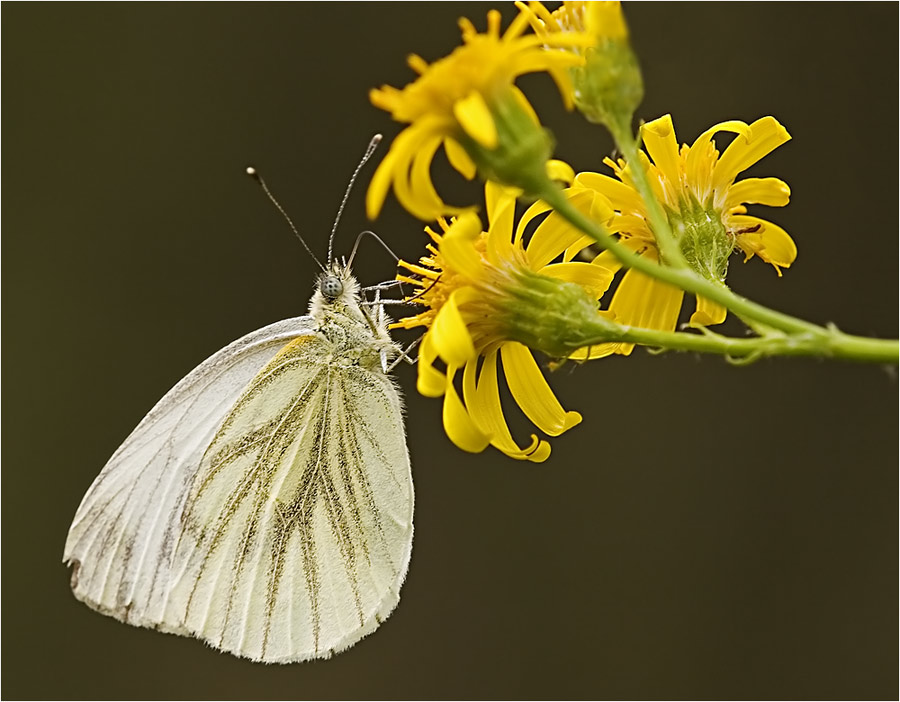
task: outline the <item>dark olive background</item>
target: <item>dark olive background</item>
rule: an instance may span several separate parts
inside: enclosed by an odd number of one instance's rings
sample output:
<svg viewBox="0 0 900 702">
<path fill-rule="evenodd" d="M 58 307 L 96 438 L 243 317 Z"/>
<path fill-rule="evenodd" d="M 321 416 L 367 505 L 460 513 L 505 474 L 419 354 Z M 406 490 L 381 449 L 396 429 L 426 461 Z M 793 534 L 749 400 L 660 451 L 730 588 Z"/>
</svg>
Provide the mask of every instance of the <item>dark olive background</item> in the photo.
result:
<svg viewBox="0 0 900 702">
<path fill-rule="evenodd" d="M 585 423 L 553 443 L 553 457 L 543 465 L 520 464 L 491 451 L 472 457 L 453 448 L 442 432 L 440 402 L 416 396 L 413 368 L 396 372 L 407 398 L 409 439 L 417 490 L 415 550 L 400 606 L 380 630 L 334 660 L 268 668 L 218 653 L 196 641 L 132 628 L 93 612 L 72 598 L 61 557 L 66 530 L 82 495 L 111 453 L 162 394 L 205 356 L 252 329 L 305 311 L 315 268 L 242 168 L 255 163 L 320 253 L 348 177 L 373 131 L 393 137 L 400 128 L 366 102 L 369 86 L 407 82 L 406 53 L 436 59 L 457 44 L 456 18 L 465 13 L 483 27 L 487 6 L 451 4 L 5 4 L 3 312 L 6 437 L 3 450 L 3 696 L 30 698 L 441 698 L 454 697 L 889 698 L 898 696 L 897 382 L 890 368 L 781 358 L 737 369 L 714 357 L 636 354 L 557 372 L 551 381 L 566 407 L 582 411 Z M 897 336 L 897 4 L 639 4 L 626 7 L 648 88 L 640 119 L 673 112 L 680 141 L 690 141 L 715 121 L 775 114 L 795 138 L 750 171 L 784 178 L 794 190 L 790 207 L 766 213 L 795 236 L 800 258 L 781 280 L 762 262 L 733 263 L 730 281 L 737 290 L 789 312 L 861 334 Z M 603 132 L 564 112 L 548 77 L 521 81 L 559 142 L 557 154 L 582 170 L 597 170 L 612 144 Z M 417 257 L 424 241 L 420 225 L 390 200 L 375 227 L 403 257 Z M 391 259 L 368 241 L 355 271 L 367 283 L 391 277 Z M 346 253 L 363 220 L 364 181 L 349 205 L 336 248 Z M 462 202 L 478 193 L 435 165 L 446 198 Z"/>
</svg>

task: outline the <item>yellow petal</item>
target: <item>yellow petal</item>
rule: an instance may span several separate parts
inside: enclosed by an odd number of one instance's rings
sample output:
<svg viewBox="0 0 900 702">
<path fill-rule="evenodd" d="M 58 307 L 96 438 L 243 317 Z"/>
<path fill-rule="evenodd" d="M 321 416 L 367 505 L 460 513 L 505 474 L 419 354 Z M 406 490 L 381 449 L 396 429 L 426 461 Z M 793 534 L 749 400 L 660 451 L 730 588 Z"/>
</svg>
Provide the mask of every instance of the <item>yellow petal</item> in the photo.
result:
<svg viewBox="0 0 900 702">
<path fill-rule="evenodd" d="M 500 38 L 500 28 L 502 20 L 501 14 L 497 9 L 493 9 L 488 12 L 488 34 L 496 38 Z"/>
<path fill-rule="evenodd" d="M 458 22 L 459 27 L 461 31 L 463 39 L 467 43 L 475 36 L 478 34 L 477 30 L 471 20 L 465 17 L 461 17 Z"/>
<path fill-rule="evenodd" d="M 487 237 L 487 257 L 490 263 L 496 265 L 511 258 L 513 249 L 512 238 L 516 201 L 508 189 L 488 181 L 485 188 L 485 196 L 488 209 L 490 225 Z"/>
<path fill-rule="evenodd" d="M 513 85 L 509 87 L 516 102 L 519 106 L 529 117 L 535 125 L 540 125 L 539 118 L 533 107 L 523 92 Z"/>
<path fill-rule="evenodd" d="M 435 350 L 448 366 L 461 366 L 476 355 L 473 341 L 462 316 L 459 310 L 459 304 L 468 300 L 475 291 L 470 288 L 462 288 L 454 291 L 440 308 L 431 327 L 430 336 Z"/>
<path fill-rule="evenodd" d="M 441 129 L 440 120 L 433 118 L 424 118 L 402 131 L 394 140 L 388 153 L 376 171 L 369 188 L 367 196 L 367 213 L 370 219 L 374 219 L 379 213 L 388 189 L 392 182 L 400 203 L 406 206 L 404 199 L 410 200 L 414 199 L 409 191 L 410 187 L 408 183 L 410 167 L 425 142 L 432 140 Z M 425 219 L 435 218 L 429 214 Z M 402 199 L 400 190 L 404 190 Z"/>
<path fill-rule="evenodd" d="M 539 2 L 531 2 L 527 5 L 521 0 L 516 0 L 515 4 L 522 14 L 527 16 L 533 30 L 539 34 L 546 34 L 546 27 L 549 26 L 559 30 L 559 24 L 556 20 L 543 4 Z"/>
<path fill-rule="evenodd" d="M 591 219 L 607 228 L 616 213 L 609 200 L 605 195 L 594 191 L 593 196 L 588 211 Z"/>
<path fill-rule="evenodd" d="M 780 276 L 780 267 L 787 268 L 795 261 L 797 254 L 797 247 L 793 240 L 784 229 L 770 222 L 755 217 L 744 215 L 732 215 L 728 220 L 729 229 L 734 230 L 736 235 L 736 242 L 748 255 L 748 259 L 754 254 L 758 255 L 761 259 L 775 266 Z"/>
<path fill-rule="evenodd" d="M 581 422 L 581 415 L 576 412 L 566 412 L 558 402 L 529 350 L 517 342 L 510 342 L 503 345 L 500 351 L 507 383 L 516 402 L 528 418 L 542 431 L 551 436 L 557 436 Z"/>
<path fill-rule="evenodd" d="M 410 200 L 415 202 L 415 210 L 407 204 L 407 209 L 420 218 L 426 220 L 435 219 L 449 209 L 438 195 L 431 180 L 430 167 L 435 153 L 441 144 L 443 140 L 439 135 L 432 137 L 424 142 L 417 151 L 413 161 L 409 176 L 410 192 Z M 415 214 L 417 209 L 420 214 Z"/>
<path fill-rule="evenodd" d="M 593 36 L 606 39 L 621 40 L 629 37 L 620 2 L 608 0 L 585 3 L 585 26 L 588 33 Z"/>
<path fill-rule="evenodd" d="M 667 114 L 642 126 L 641 133 L 645 148 L 662 174 L 675 189 L 680 188 L 681 181 L 680 164 L 678 146 L 672 121 L 671 116 Z"/>
<path fill-rule="evenodd" d="M 558 65 L 569 66 L 584 64 L 584 58 L 572 51 L 548 51 L 546 47 L 566 48 L 578 48 L 585 49 L 593 47 L 596 42 L 595 37 L 579 32 L 559 32 L 538 37 L 526 37 L 525 39 L 540 47 L 535 53 L 538 60 L 544 65 L 551 60 Z"/>
<path fill-rule="evenodd" d="M 609 227 L 611 233 L 622 233 L 627 234 L 632 237 L 637 237 L 649 241 L 655 241 L 655 238 L 646 219 L 640 215 L 620 214 L 614 217 Z"/>
<path fill-rule="evenodd" d="M 570 359 L 577 361 L 593 360 L 607 357 L 617 352 L 621 344 L 615 343 L 604 343 L 579 349 L 569 356 Z"/>
<path fill-rule="evenodd" d="M 537 200 L 528 207 L 519 220 L 514 237 L 514 242 L 518 243 L 522 238 L 527 227 L 535 218 L 552 209 L 552 207 L 542 200 Z"/>
<path fill-rule="evenodd" d="M 614 272 L 604 267 L 584 262 L 571 262 L 551 264 L 541 269 L 541 273 L 550 277 L 574 283 L 582 287 L 593 297 L 599 300 L 607 290 L 614 276 Z"/>
<path fill-rule="evenodd" d="M 737 120 L 733 120 L 716 124 L 700 135 L 690 147 L 685 162 L 686 181 L 692 184 L 692 189 L 701 195 L 701 199 L 705 199 L 711 187 L 713 171 L 718 157 L 718 152 L 712 139 L 714 135 L 720 132 L 728 132 L 737 134 L 746 141 L 750 134 L 750 127 L 745 123 Z"/>
<path fill-rule="evenodd" d="M 790 197 L 790 187 L 783 181 L 776 178 L 749 178 L 736 182 L 729 188 L 723 209 L 729 210 L 741 204 L 759 204 L 778 207 L 787 205 Z"/>
<path fill-rule="evenodd" d="M 709 326 L 723 323 L 727 315 L 727 309 L 719 304 L 701 296 L 697 296 L 696 301 L 696 310 L 691 317 L 690 322 L 693 325 Z"/>
<path fill-rule="evenodd" d="M 493 117 L 481 93 L 476 90 L 471 92 L 468 96 L 455 102 L 453 108 L 454 115 L 466 134 L 483 147 L 489 149 L 495 149 L 498 144 L 498 136 Z"/>
<path fill-rule="evenodd" d="M 714 125 L 700 135 L 691 146 L 692 149 L 705 143 L 709 143 L 714 135 L 720 132 L 727 132 L 741 135 L 745 141 L 749 138 L 751 131 L 750 126 L 744 122 L 739 120 L 729 120 Z"/>
<path fill-rule="evenodd" d="M 448 437 L 458 448 L 471 453 L 478 453 L 484 450 L 490 443 L 490 437 L 482 433 L 470 416 L 458 395 L 453 383 L 455 368 L 448 368 L 448 372 L 442 416 L 445 431 Z"/>
<path fill-rule="evenodd" d="M 392 150 L 397 147 L 398 153 L 392 164 L 391 177 L 397 199 L 410 213 L 422 220 L 433 220 L 443 215 L 463 211 L 444 204 L 436 192 L 431 180 L 430 167 L 433 156 L 442 140 L 442 135 L 434 133 L 434 129 L 426 126 L 417 127 L 417 131 L 412 133 L 408 140 L 402 139 L 410 129 L 408 129 L 395 140 Z M 437 125 L 432 119 L 432 127 Z"/>
<path fill-rule="evenodd" d="M 738 174 L 752 165 L 776 148 L 790 140 L 790 136 L 786 129 L 773 117 L 764 117 L 750 124 L 750 134 L 748 139 L 738 137 L 728 146 L 716 165 L 713 176 L 713 186 L 718 189 L 732 183 Z"/>
<path fill-rule="evenodd" d="M 374 88 L 369 91 L 369 96 L 371 104 L 378 108 L 393 113 L 403 92 L 392 86 L 384 85 L 379 88 Z"/>
<path fill-rule="evenodd" d="M 451 165 L 468 180 L 473 179 L 476 174 L 477 170 L 476 166 L 462 146 L 454 140 L 448 137 L 444 141 L 444 150 Z"/>
<path fill-rule="evenodd" d="M 562 98 L 565 109 L 571 111 L 574 107 L 574 98 L 571 74 L 567 68 L 554 66 L 548 66 L 546 69 L 555 83 Z"/>
<path fill-rule="evenodd" d="M 614 254 L 609 251 L 603 251 L 592 260 L 592 265 L 599 266 L 606 269 L 613 275 L 620 270 L 622 265 L 619 259 Z"/>
<path fill-rule="evenodd" d="M 620 344 L 616 343 L 603 343 L 586 347 L 579 349 L 570 355 L 569 358 L 578 362 L 608 357 L 618 351 Z M 614 319 L 614 315 L 607 310 L 600 310 L 597 314 L 603 317 L 612 320 Z"/>
<path fill-rule="evenodd" d="M 504 67 L 510 75 L 521 75 L 534 72 L 551 72 L 551 77 L 557 78 L 553 74 L 561 69 L 583 64 L 585 59 L 572 52 L 555 50 L 544 47 L 528 49 L 520 49 L 515 53 L 510 55 Z M 572 33 L 566 37 L 559 35 L 546 36 L 542 37 L 530 36 L 524 41 L 539 44 L 550 44 L 574 46 L 582 46 L 589 41 L 585 36 Z M 564 86 L 557 81 L 560 91 L 564 92 Z"/>
<path fill-rule="evenodd" d="M 563 254 L 562 261 L 566 263 L 570 262 L 581 252 L 588 247 L 596 243 L 596 240 L 592 237 L 586 235 L 567 248 Z"/>
<path fill-rule="evenodd" d="M 481 257 L 474 247 L 474 241 L 482 234 L 482 223 L 479 216 L 473 212 L 467 211 L 460 215 L 453 223 L 442 239 L 440 249 L 446 267 L 465 276 L 471 280 L 475 280 L 482 276 L 483 266 Z"/>
<path fill-rule="evenodd" d="M 665 331 L 675 331 L 683 297 L 683 291 L 632 269 L 626 272 L 615 293 L 609 309 L 614 314 L 616 323 L 628 326 Z M 623 355 L 629 355 L 635 345 L 624 343 L 618 345 L 616 352 Z M 657 256 L 649 251 L 646 255 Z"/>
<path fill-rule="evenodd" d="M 514 207 L 518 194 L 522 191 L 487 180 L 485 184 L 485 198 L 486 210 L 491 231 L 504 231 L 507 239 L 511 241 L 513 228 L 514 212 Z"/>
<path fill-rule="evenodd" d="M 371 180 L 366 196 L 366 209 L 367 215 L 370 220 L 374 220 L 379 214 L 391 185 L 393 168 L 397 155 L 393 146 L 388 153 L 378 166 Z"/>
<path fill-rule="evenodd" d="M 512 22 L 503 35 L 503 42 L 508 43 L 512 42 L 522 34 L 529 27 L 529 17 L 521 12 Z"/>
<path fill-rule="evenodd" d="M 465 211 L 464 208 L 450 206 L 444 203 L 435 190 L 431 179 L 430 168 L 433 157 L 442 140 L 442 136 L 438 135 L 426 139 L 419 145 L 412 162 L 412 168 L 408 169 L 398 163 L 394 169 L 394 189 L 398 199 L 410 213 L 422 220 L 433 220 L 449 214 L 457 214 Z"/>
<path fill-rule="evenodd" d="M 662 173 L 656 165 L 651 162 L 649 158 L 643 150 L 638 152 L 639 160 L 648 176 L 652 192 L 660 203 L 666 203 L 667 192 L 669 196 L 675 196 L 674 189 L 665 187 Z M 623 160 L 623 167 L 615 173 L 619 178 L 630 187 L 635 188 L 630 166 L 625 165 Z"/>
<path fill-rule="evenodd" d="M 574 227 L 556 213 L 551 213 L 537 228 L 526 248 L 529 262 L 534 269 L 538 270 L 552 261 L 572 245 L 583 237 L 583 233 Z M 589 211 L 594 199 L 594 193 L 588 190 L 572 191 L 567 198 L 571 204 L 583 212 Z"/>
<path fill-rule="evenodd" d="M 417 367 L 417 391 L 425 397 L 438 397 L 443 396 L 447 380 L 444 374 L 432 365 L 437 357 L 437 352 L 434 347 L 430 331 L 424 335 L 420 349 Z"/>
<path fill-rule="evenodd" d="M 533 435 L 531 445 L 521 449 L 513 439 L 503 414 L 500 399 L 497 372 L 497 350 L 486 355 L 477 383 L 475 379 L 477 364 L 477 359 L 467 363 L 464 371 L 463 390 L 466 405 L 472 418 L 481 431 L 492 437 L 491 444 L 510 457 L 520 460 L 529 460 L 533 462 L 542 462 L 550 455 L 550 445 Z"/>
<path fill-rule="evenodd" d="M 410 54 L 407 58 L 407 64 L 413 71 L 420 75 L 424 74 L 429 69 L 429 65 L 422 57 L 415 54 Z"/>
<path fill-rule="evenodd" d="M 566 187 L 571 186 L 575 178 L 575 173 L 573 168 L 567 163 L 561 160 L 552 159 L 547 161 L 546 168 L 548 177 L 554 181 L 559 181 L 565 183 Z"/>
<path fill-rule="evenodd" d="M 575 182 L 585 187 L 593 190 L 605 196 L 609 201 L 614 209 L 624 212 L 645 214 L 645 210 L 642 199 L 635 190 L 621 181 L 599 173 L 583 172 L 576 176 Z"/>
</svg>

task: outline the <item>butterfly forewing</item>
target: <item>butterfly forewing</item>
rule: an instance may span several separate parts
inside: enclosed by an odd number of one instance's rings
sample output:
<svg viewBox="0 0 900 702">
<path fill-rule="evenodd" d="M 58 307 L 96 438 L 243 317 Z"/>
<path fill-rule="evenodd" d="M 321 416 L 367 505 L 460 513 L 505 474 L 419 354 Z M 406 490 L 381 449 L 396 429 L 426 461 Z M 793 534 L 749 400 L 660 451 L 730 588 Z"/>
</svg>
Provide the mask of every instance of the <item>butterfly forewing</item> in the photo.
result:
<svg viewBox="0 0 900 702">
<path fill-rule="evenodd" d="M 70 528 L 65 547 L 64 559 L 73 565 L 72 586 L 76 596 L 94 608 L 130 623 L 152 626 L 158 622 L 160 609 L 170 587 L 173 549 L 179 537 L 181 511 L 203 453 L 228 411 L 253 377 L 291 338 L 312 333 L 313 320 L 307 316 L 282 321 L 251 333 L 211 356 L 169 391 L 114 454 L 85 495 Z"/>
</svg>

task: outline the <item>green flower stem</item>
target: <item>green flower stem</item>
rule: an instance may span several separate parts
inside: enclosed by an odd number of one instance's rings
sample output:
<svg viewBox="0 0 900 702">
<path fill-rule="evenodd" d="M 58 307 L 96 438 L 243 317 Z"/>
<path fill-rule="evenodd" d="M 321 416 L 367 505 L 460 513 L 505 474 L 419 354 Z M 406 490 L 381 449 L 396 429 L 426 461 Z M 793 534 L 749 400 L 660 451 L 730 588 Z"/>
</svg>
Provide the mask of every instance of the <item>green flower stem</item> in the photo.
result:
<svg viewBox="0 0 900 702">
<path fill-rule="evenodd" d="M 658 331 L 619 325 L 615 341 L 631 343 L 668 350 L 708 353 L 724 355 L 734 359 L 744 359 L 750 361 L 769 356 L 797 356 L 818 357 L 876 363 L 896 363 L 898 355 L 898 341 L 875 339 L 846 335 L 834 329 L 822 330 L 826 334 L 790 334 L 772 333 L 756 338 L 738 339 L 724 336 L 705 330 L 700 334 Z M 607 321 L 601 319 L 594 325 L 586 325 L 565 342 L 573 351 L 578 348 L 611 342 L 610 326 Z M 591 337 L 591 326 L 595 327 Z"/>
<path fill-rule="evenodd" d="M 881 340 L 850 336 L 836 330 L 822 327 L 768 308 L 736 294 L 726 287 L 703 278 L 689 269 L 664 266 L 633 252 L 609 234 L 606 229 L 583 214 L 569 202 L 560 189 L 548 181 L 539 194 L 557 213 L 578 229 L 594 239 L 604 248 L 612 252 L 625 267 L 629 267 L 691 293 L 702 296 L 724 306 L 757 329 L 763 328 L 763 339 L 774 337 L 764 329 L 776 330 L 800 338 L 799 346 L 815 343 L 820 348 L 820 352 L 801 354 L 846 358 L 864 361 L 898 363 L 898 342 L 894 340 Z M 652 340 L 647 336 L 644 341 L 633 341 L 637 343 L 660 346 L 660 339 Z M 794 346 L 787 344 L 778 353 L 787 355 Z M 694 344 L 699 342 L 682 342 L 681 337 L 696 336 L 671 333 L 679 338 L 678 343 Z M 759 343 L 759 339 L 745 340 L 729 340 L 735 343 L 742 341 Z M 735 354 L 724 350 L 718 352 Z M 666 346 L 673 349 L 681 346 Z"/>
<path fill-rule="evenodd" d="M 639 156 L 638 142 L 630 129 L 630 115 L 627 120 L 609 123 L 610 130 L 618 147 L 630 169 L 630 173 L 636 189 L 647 207 L 651 228 L 658 244 L 663 261 L 670 267 L 679 268 L 690 268 L 672 231 L 667 217 L 653 191 L 648 178 L 647 172 Z"/>
<path fill-rule="evenodd" d="M 823 330 L 815 325 L 769 309 L 735 294 L 726 287 L 703 278 L 689 269 L 663 266 L 648 258 L 636 254 L 616 239 L 601 225 L 590 219 L 573 206 L 557 187 L 549 182 L 540 195 L 557 213 L 578 229 L 594 239 L 604 248 L 612 252 L 625 267 L 634 269 L 684 290 L 707 298 L 724 306 L 739 316 L 750 318 L 770 327 L 789 333 L 815 333 Z"/>
</svg>

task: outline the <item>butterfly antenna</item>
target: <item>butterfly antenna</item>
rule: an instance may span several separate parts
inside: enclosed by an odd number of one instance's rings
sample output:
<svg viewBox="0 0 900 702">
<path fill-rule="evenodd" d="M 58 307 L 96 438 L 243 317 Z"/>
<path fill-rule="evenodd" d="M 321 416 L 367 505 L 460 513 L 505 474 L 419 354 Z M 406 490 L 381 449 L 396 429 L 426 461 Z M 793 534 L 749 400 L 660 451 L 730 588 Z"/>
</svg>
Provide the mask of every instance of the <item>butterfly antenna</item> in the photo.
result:
<svg viewBox="0 0 900 702">
<path fill-rule="evenodd" d="M 246 173 L 254 179 L 261 187 L 268 198 L 282 215 L 295 235 L 312 258 L 321 269 L 325 272 L 325 268 L 309 247 L 295 226 L 292 220 L 273 195 L 262 178 L 253 166 L 246 168 Z"/>
<path fill-rule="evenodd" d="M 340 205 L 335 219 L 329 240 L 328 251 L 328 262 L 330 266 L 332 260 L 333 248 L 333 242 L 340 219 L 352 188 L 362 168 L 373 154 L 382 139 L 382 134 L 376 134 L 371 139 L 365 153 L 356 168 L 351 177 Z"/>
<path fill-rule="evenodd" d="M 360 243 L 364 236 L 369 235 L 377 241 L 397 263 L 401 262 L 399 258 L 383 239 L 374 232 L 369 230 L 365 230 L 358 235 L 349 258 L 345 264 L 347 269 L 351 267 L 358 250 Z"/>
</svg>

